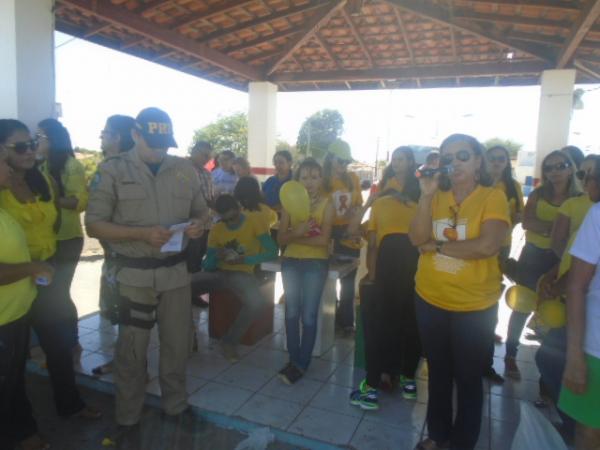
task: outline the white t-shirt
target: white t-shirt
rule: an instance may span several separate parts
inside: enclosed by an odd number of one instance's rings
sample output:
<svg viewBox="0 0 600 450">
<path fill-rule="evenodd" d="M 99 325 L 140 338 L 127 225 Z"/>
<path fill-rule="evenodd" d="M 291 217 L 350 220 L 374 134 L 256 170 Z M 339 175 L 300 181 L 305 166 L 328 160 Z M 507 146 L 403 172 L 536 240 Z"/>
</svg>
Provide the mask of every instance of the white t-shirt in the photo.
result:
<svg viewBox="0 0 600 450">
<path fill-rule="evenodd" d="M 596 265 L 600 264 L 600 202 L 591 208 L 579 230 L 576 238 L 570 251 L 571 255 L 590 264 Z M 590 355 L 600 359 L 600 272 L 597 268 L 589 287 L 586 299 L 587 303 L 586 314 L 586 331 L 584 351 Z"/>
</svg>

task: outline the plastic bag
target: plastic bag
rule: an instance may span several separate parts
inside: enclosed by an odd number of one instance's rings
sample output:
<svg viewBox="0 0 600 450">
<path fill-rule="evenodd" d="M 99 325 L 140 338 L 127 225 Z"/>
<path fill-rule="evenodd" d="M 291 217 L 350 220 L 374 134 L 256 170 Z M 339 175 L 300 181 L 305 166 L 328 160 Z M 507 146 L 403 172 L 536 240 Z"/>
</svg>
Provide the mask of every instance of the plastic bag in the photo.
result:
<svg viewBox="0 0 600 450">
<path fill-rule="evenodd" d="M 510 450 L 567 450 L 567 447 L 560 435 L 546 417 L 528 402 L 521 402 L 520 413 L 520 421 Z"/>
<path fill-rule="evenodd" d="M 268 427 L 262 428 L 257 428 L 252 431 L 247 438 L 239 443 L 235 448 L 235 450 L 266 450 L 267 446 L 275 440 L 275 437 Z"/>
</svg>

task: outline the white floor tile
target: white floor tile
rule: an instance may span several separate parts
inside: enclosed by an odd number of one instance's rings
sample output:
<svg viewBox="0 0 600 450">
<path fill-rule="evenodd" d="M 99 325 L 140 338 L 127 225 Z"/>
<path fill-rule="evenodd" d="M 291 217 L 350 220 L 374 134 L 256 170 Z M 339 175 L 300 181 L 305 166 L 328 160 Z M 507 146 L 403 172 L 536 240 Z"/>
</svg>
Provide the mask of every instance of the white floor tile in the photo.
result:
<svg viewBox="0 0 600 450">
<path fill-rule="evenodd" d="M 366 374 L 365 370 L 360 368 L 355 368 L 350 366 L 344 365 L 340 365 L 334 372 L 327 382 L 339 385 L 352 388 L 356 388 L 361 381 L 365 378 Z"/>
<path fill-rule="evenodd" d="M 320 381 L 327 381 L 329 378 L 337 368 L 338 364 L 332 361 L 325 360 L 318 358 L 313 358 L 307 371 L 304 375 L 308 378 L 313 379 Z"/>
<path fill-rule="evenodd" d="M 348 416 L 307 406 L 302 412 L 298 418 L 288 427 L 288 431 L 321 440 L 338 445 L 344 445 L 349 444 L 360 422 L 360 418 Z"/>
<path fill-rule="evenodd" d="M 288 363 L 289 358 L 287 352 L 259 347 L 241 359 L 240 362 L 244 364 L 250 365 L 267 370 L 271 370 L 276 372 L 283 368 L 284 365 Z"/>
<path fill-rule="evenodd" d="M 187 370 L 187 374 L 196 377 L 210 380 L 214 378 L 231 366 L 229 362 L 223 358 L 214 354 L 209 355 L 195 354 L 188 359 Z"/>
<path fill-rule="evenodd" d="M 412 450 L 419 441 L 420 437 L 418 433 L 412 433 L 409 429 L 396 427 L 384 423 L 376 422 L 364 419 L 358 427 L 351 441 L 350 445 L 356 449 L 365 450 Z"/>
<path fill-rule="evenodd" d="M 300 404 L 296 403 L 274 398 L 259 394 L 257 394 L 250 398 L 235 414 L 250 421 L 281 429 L 286 429 L 299 414 L 304 407 Z"/>
<path fill-rule="evenodd" d="M 238 387 L 255 391 L 257 391 L 267 384 L 274 376 L 274 372 L 270 370 L 266 370 L 243 364 L 235 364 L 219 375 L 216 380 L 221 383 L 228 384 Z"/>
<path fill-rule="evenodd" d="M 188 401 L 193 405 L 204 409 L 229 415 L 233 414 L 237 410 L 253 395 L 252 391 L 212 382 L 208 383 L 191 395 Z"/>
<path fill-rule="evenodd" d="M 308 404 L 317 392 L 323 385 L 323 383 L 318 381 L 305 378 L 303 378 L 291 386 L 284 383 L 279 377 L 275 377 L 260 390 L 259 393 L 264 395 L 302 404 Z"/>
<path fill-rule="evenodd" d="M 356 406 L 351 405 L 349 399 L 351 391 L 353 389 L 337 385 L 327 383 L 317 393 L 309 404 L 310 406 L 321 409 L 355 417 L 362 418 L 364 414 L 363 410 Z"/>
</svg>

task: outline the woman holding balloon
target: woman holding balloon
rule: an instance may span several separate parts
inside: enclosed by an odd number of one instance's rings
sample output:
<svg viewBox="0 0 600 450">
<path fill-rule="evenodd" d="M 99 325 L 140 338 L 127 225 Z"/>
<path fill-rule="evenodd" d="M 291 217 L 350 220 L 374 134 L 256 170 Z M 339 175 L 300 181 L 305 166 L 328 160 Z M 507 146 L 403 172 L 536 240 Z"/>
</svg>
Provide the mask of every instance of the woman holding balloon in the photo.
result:
<svg viewBox="0 0 600 450">
<path fill-rule="evenodd" d="M 289 362 L 279 373 L 280 378 L 287 384 L 293 384 L 303 376 L 310 363 L 316 337 L 318 310 L 328 271 L 329 245 L 334 214 L 333 206 L 326 195 L 322 195 L 322 167 L 313 159 L 309 158 L 302 162 L 295 174 L 296 181 L 290 181 L 283 186 L 280 194 L 283 208 L 278 236 L 279 246 L 286 246 L 283 257 L 282 268 L 282 275 L 285 298 L 285 322 Z M 300 333 L 300 320 L 302 324 L 302 333 Z"/>
</svg>

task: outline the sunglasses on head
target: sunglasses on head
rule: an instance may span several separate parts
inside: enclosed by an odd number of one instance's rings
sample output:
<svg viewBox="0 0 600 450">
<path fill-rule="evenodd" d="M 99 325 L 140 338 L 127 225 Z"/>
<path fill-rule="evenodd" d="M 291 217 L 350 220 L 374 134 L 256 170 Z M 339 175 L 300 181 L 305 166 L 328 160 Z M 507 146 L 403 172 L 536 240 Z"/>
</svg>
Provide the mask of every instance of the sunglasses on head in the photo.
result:
<svg viewBox="0 0 600 450">
<path fill-rule="evenodd" d="M 5 147 L 10 149 L 14 151 L 15 153 L 20 154 L 25 154 L 28 150 L 33 152 L 37 149 L 38 145 L 37 140 L 31 140 L 29 141 L 21 142 L 5 145 Z"/>
<path fill-rule="evenodd" d="M 440 165 L 445 166 L 450 165 L 455 159 L 459 161 L 464 162 L 468 161 L 471 157 L 471 153 L 467 150 L 460 150 L 454 154 L 445 154 L 441 156 L 440 161 Z"/>
<path fill-rule="evenodd" d="M 544 165 L 543 167 L 543 171 L 547 173 L 555 171 L 563 171 L 571 167 L 571 164 L 568 162 L 564 162 L 562 163 L 558 163 L 551 165 Z"/>
<path fill-rule="evenodd" d="M 502 155 L 498 155 L 500 156 L 488 156 L 488 158 L 487 158 L 490 163 L 505 163 L 506 161 L 506 157 Z"/>
</svg>

